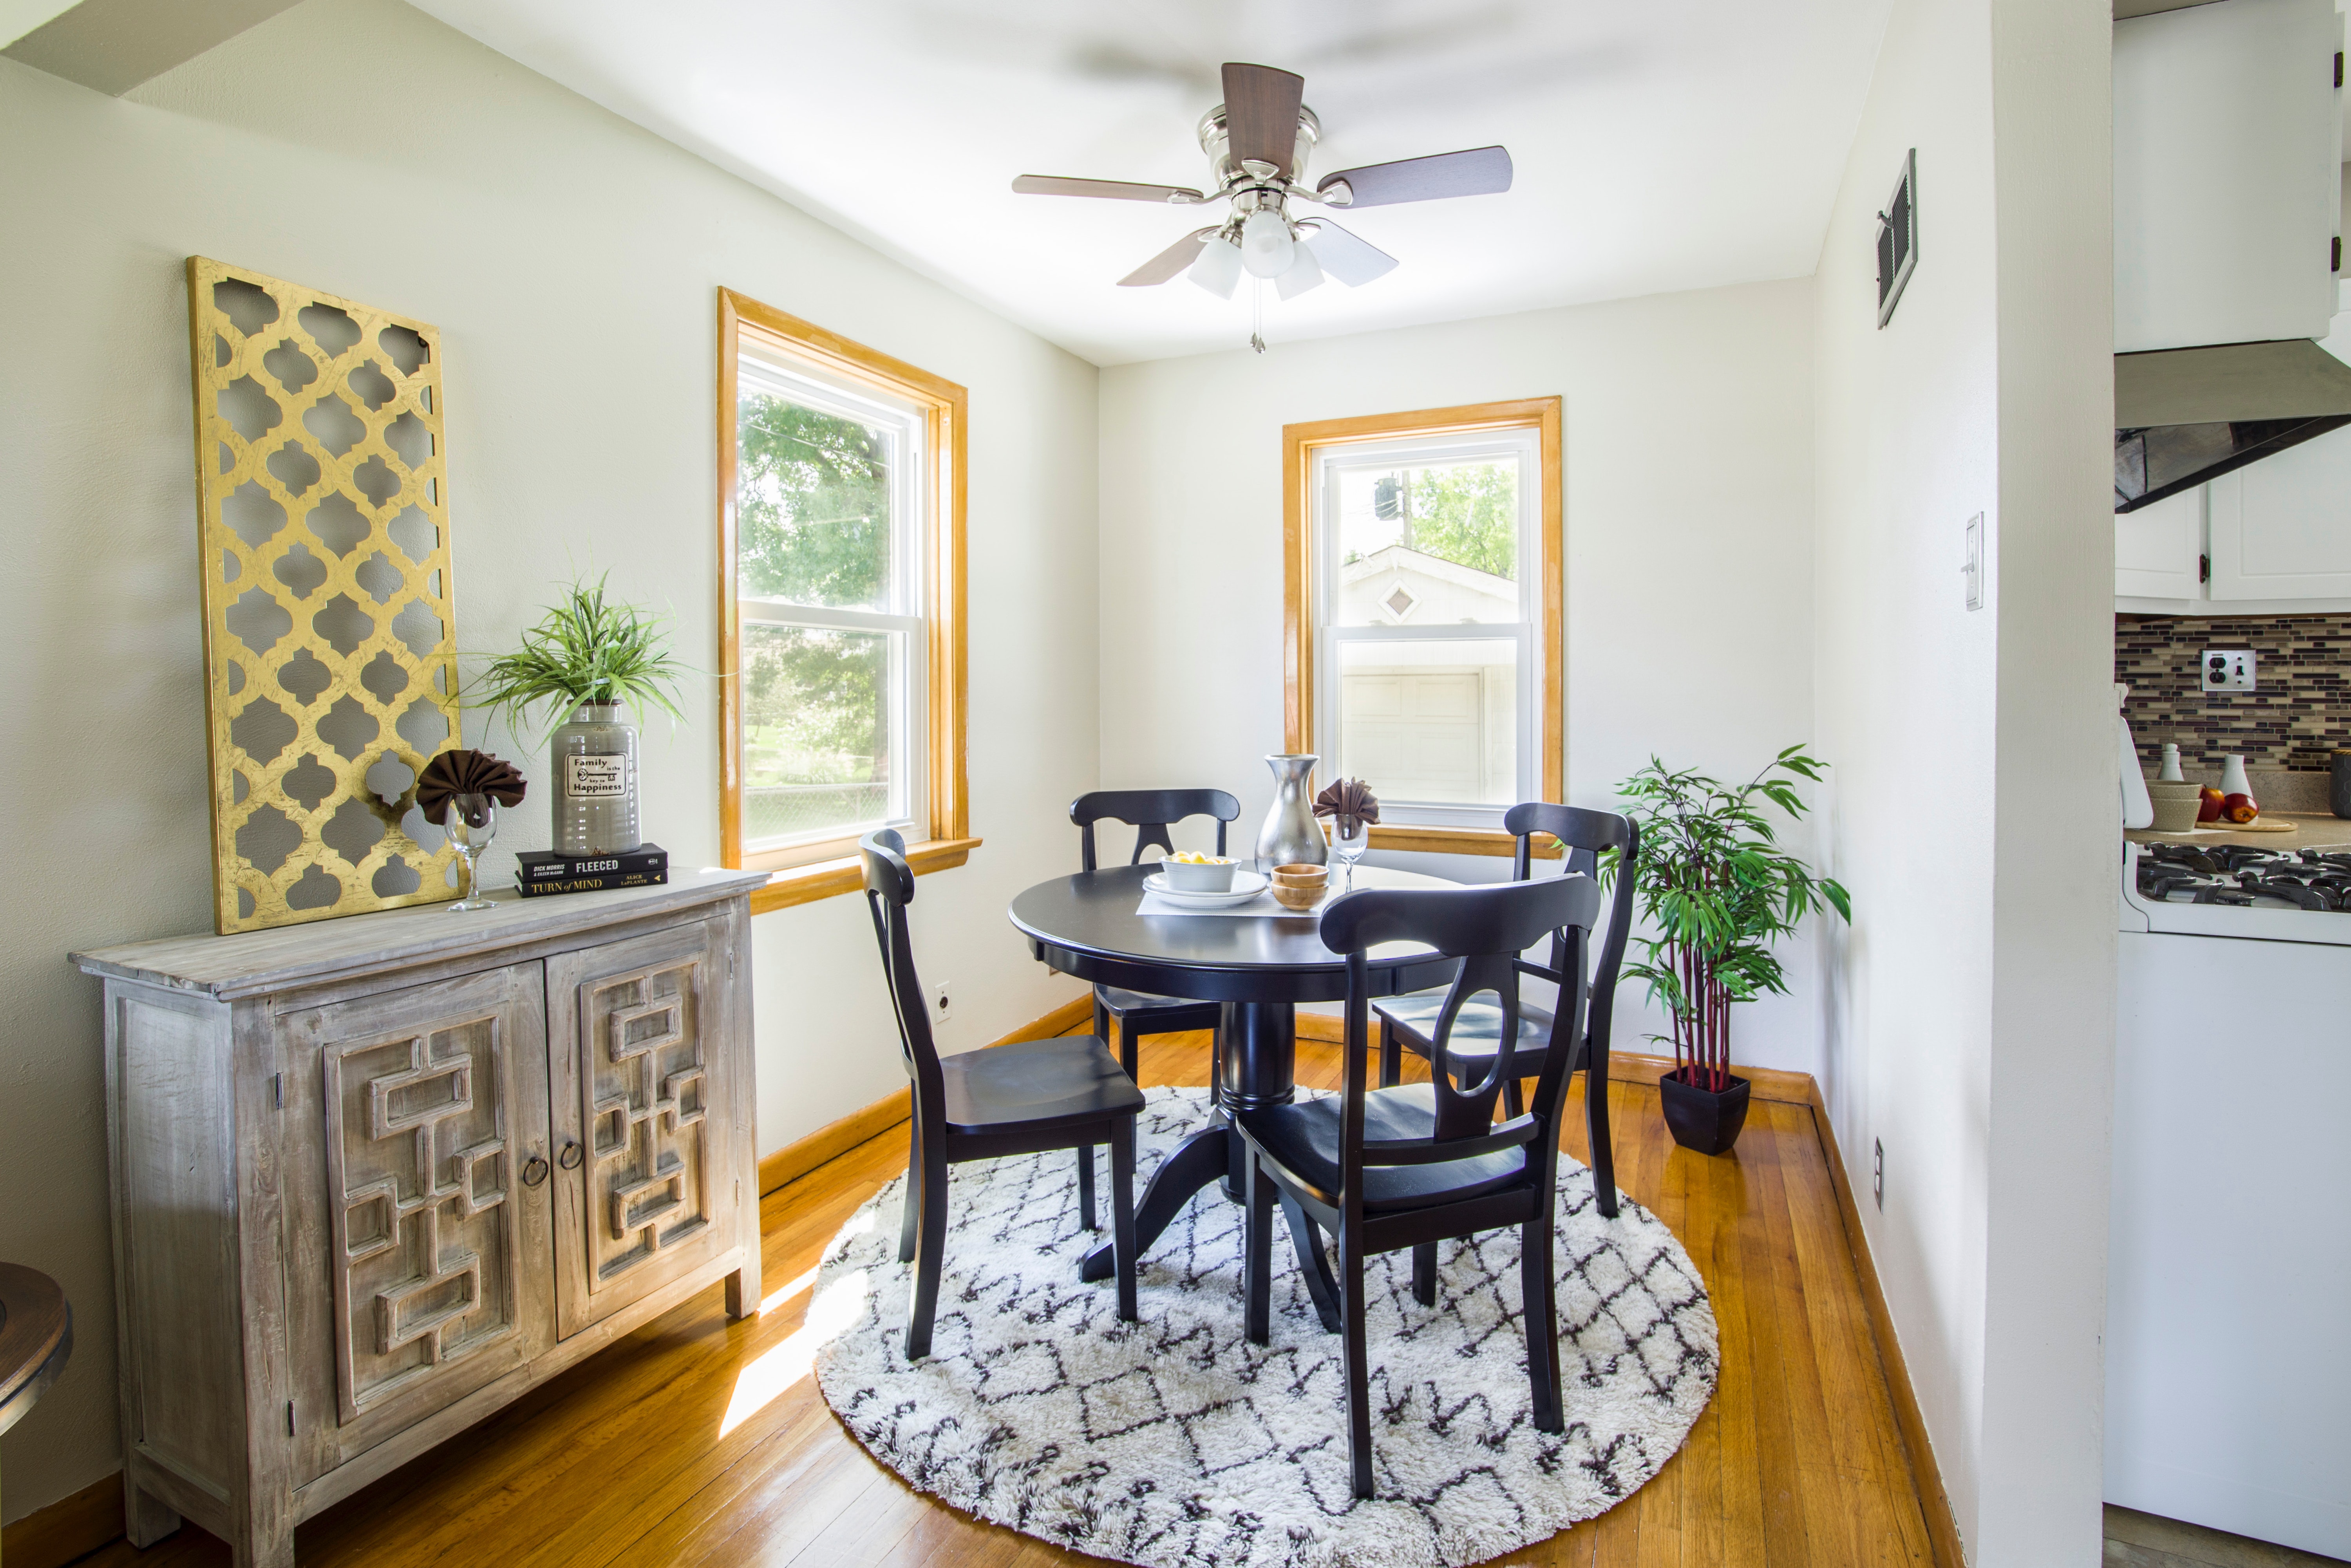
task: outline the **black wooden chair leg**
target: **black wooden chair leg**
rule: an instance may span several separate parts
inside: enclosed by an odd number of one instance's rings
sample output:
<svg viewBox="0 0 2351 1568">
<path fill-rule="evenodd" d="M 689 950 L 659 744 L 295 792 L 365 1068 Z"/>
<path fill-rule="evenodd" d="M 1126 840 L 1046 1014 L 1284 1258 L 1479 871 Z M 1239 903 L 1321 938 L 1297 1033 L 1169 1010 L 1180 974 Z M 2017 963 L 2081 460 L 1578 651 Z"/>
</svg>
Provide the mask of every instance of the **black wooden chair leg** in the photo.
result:
<svg viewBox="0 0 2351 1568">
<path fill-rule="evenodd" d="M 1130 1079 L 1137 1079 L 1140 1031 L 1132 1019 L 1119 1020 L 1118 1052 L 1122 1066 Z"/>
<path fill-rule="evenodd" d="M 1344 1379 L 1353 1496 L 1369 1500 L 1374 1495 L 1372 1438 L 1366 1332 L 1365 1265 L 1355 1227 L 1343 1225 L 1341 1239 L 1341 1281 Z"/>
<path fill-rule="evenodd" d="M 1514 1079 L 1506 1082 L 1502 1087 L 1502 1098 L 1505 1119 L 1513 1119 L 1521 1114 L 1523 1110 L 1521 1085 L 1520 1081 Z"/>
<path fill-rule="evenodd" d="M 947 1166 L 943 1146 L 925 1158 L 921 1184 L 921 1216 L 904 1354 L 910 1363 L 930 1354 L 935 1313 L 940 1282 L 946 1228 Z"/>
<path fill-rule="evenodd" d="M 910 1116 L 910 1146 L 907 1174 L 902 1197 L 902 1223 L 898 1261 L 911 1262 L 914 1258 L 921 1209 L 921 1184 L 922 1176 L 920 1134 L 916 1123 Z"/>
<path fill-rule="evenodd" d="M 1093 1000 L 1093 1033 L 1095 1038 L 1107 1041 L 1111 1039 L 1111 1028 L 1112 1022 L 1107 1008 L 1097 991 Z"/>
<path fill-rule="evenodd" d="M 1604 1057 L 1595 1052 L 1586 1067 L 1585 1084 L 1588 1148 L 1598 1210 L 1604 1218 L 1614 1218 L 1618 1212 L 1618 1192 L 1614 1178 L 1608 1106 L 1607 1079 Z"/>
<path fill-rule="evenodd" d="M 1401 1081 L 1402 1048 L 1393 1030 L 1382 1024 L 1380 1030 L 1379 1062 L 1379 1087 L 1395 1087 Z"/>
<path fill-rule="evenodd" d="M 1094 1145 L 1082 1145 L 1076 1150 L 1079 1200 L 1081 1227 L 1087 1233 L 1098 1229 L 1095 1197 Z"/>
<path fill-rule="evenodd" d="M 1118 1291 L 1118 1316 L 1122 1322 L 1138 1322 L 1137 1290 L 1138 1260 L 1134 1195 L 1135 1123 L 1133 1117 L 1123 1117 L 1113 1124 L 1110 1142 L 1113 1258 Z"/>
<path fill-rule="evenodd" d="M 1425 1307 L 1433 1307 L 1436 1302 L 1437 1281 L 1437 1245 L 1434 1241 L 1417 1244 L 1412 1248 L 1413 1293 L 1416 1302 Z"/>
<path fill-rule="evenodd" d="M 1523 1316 L 1535 1426 L 1544 1432 L 1562 1433 L 1564 1424 L 1560 1384 L 1561 1375 L 1552 1262 L 1552 1228 L 1548 1211 L 1521 1226 L 1521 1277 Z"/>
<path fill-rule="evenodd" d="M 1245 1152 L 1243 1280 L 1246 1336 L 1253 1344 L 1270 1344 L 1271 1222 L 1275 1188 L 1272 1180 L 1260 1170 L 1253 1152 Z"/>
</svg>

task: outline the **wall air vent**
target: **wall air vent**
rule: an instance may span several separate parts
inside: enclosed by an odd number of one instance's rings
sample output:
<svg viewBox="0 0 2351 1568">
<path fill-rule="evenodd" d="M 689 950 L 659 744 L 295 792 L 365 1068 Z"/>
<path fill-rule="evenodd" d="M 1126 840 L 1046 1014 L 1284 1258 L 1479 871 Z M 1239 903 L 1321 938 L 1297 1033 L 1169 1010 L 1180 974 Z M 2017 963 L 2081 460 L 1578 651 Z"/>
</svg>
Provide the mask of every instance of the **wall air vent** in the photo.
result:
<svg viewBox="0 0 2351 1568">
<path fill-rule="evenodd" d="M 1902 172 L 1886 210 L 1878 214 L 1877 256 L 1878 325 L 1881 329 L 1888 323 L 1915 266 L 1917 244 L 1917 216 L 1915 197 L 1916 148 L 1907 152 Z"/>
</svg>

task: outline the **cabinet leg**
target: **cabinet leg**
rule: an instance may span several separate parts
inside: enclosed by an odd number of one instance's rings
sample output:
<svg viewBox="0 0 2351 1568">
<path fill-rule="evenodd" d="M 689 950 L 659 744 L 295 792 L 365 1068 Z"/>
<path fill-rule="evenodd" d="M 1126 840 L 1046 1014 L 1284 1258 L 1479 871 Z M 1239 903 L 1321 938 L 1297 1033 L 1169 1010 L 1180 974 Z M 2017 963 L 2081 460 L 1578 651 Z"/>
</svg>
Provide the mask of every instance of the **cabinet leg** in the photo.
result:
<svg viewBox="0 0 2351 1568">
<path fill-rule="evenodd" d="M 291 1524 L 277 1529 L 256 1525 L 249 1540 L 235 1544 L 232 1552 L 233 1568 L 296 1568 L 297 1561 Z"/>
<path fill-rule="evenodd" d="M 752 1298 L 756 1286 L 747 1290 L 746 1270 L 738 1270 L 725 1276 L 725 1312 L 729 1321 L 738 1321 L 758 1312 L 758 1301 Z"/>
<path fill-rule="evenodd" d="M 176 1511 L 141 1489 L 126 1476 L 123 1482 L 126 1535 L 132 1545 L 143 1549 L 171 1535 L 180 1528 L 183 1520 Z"/>
</svg>

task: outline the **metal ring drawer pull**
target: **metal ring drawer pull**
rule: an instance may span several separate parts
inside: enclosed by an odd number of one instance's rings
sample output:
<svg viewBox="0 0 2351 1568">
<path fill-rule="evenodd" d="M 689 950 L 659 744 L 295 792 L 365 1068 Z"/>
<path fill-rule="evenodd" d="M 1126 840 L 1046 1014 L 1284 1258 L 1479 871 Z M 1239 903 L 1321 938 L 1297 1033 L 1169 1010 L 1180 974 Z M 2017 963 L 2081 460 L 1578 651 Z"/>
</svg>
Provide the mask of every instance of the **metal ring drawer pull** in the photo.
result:
<svg viewBox="0 0 2351 1568">
<path fill-rule="evenodd" d="M 522 1168 L 521 1177 L 525 1186 L 535 1188 L 543 1183 L 549 1176 L 550 1167 L 544 1157 L 533 1154 Z"/>
<path fill-rule="evenodd" d="M 577 1142 L 567 1141 L 558 1156 L 559 1165 L 567 1171 L 579 1169 L 583 1162 L 585 1153 Z"/>
</svg>

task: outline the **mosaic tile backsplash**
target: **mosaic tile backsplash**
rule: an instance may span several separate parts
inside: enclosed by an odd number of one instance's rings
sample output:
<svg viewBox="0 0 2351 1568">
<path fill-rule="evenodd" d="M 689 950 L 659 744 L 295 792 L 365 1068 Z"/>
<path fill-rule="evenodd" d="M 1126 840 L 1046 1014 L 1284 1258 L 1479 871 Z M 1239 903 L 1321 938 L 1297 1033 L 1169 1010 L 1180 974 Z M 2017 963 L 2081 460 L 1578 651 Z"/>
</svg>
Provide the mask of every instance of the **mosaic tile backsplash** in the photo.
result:
<svg viewBox="0 0 2351 1568">
<path fill-rule="evenodd" d="M 2178 743 L 2189 777 L 2217 772 L 2222 756 L 2244 755 L 2249 767 L 2325 772 L 2334 748 L 2351 748 L 2351 614 L 2227 618 L 2116 615 L 2115 679 L 2132 687 L 2125 710 L 2143 763 L 2150 776 L 2158 765 L 2163 742 Z M 2206 648 L 2254 650 L 2256 690 L 2246 694 L 2206 693 L 2199 689 L 2199 658 Z"/>
</svg>

